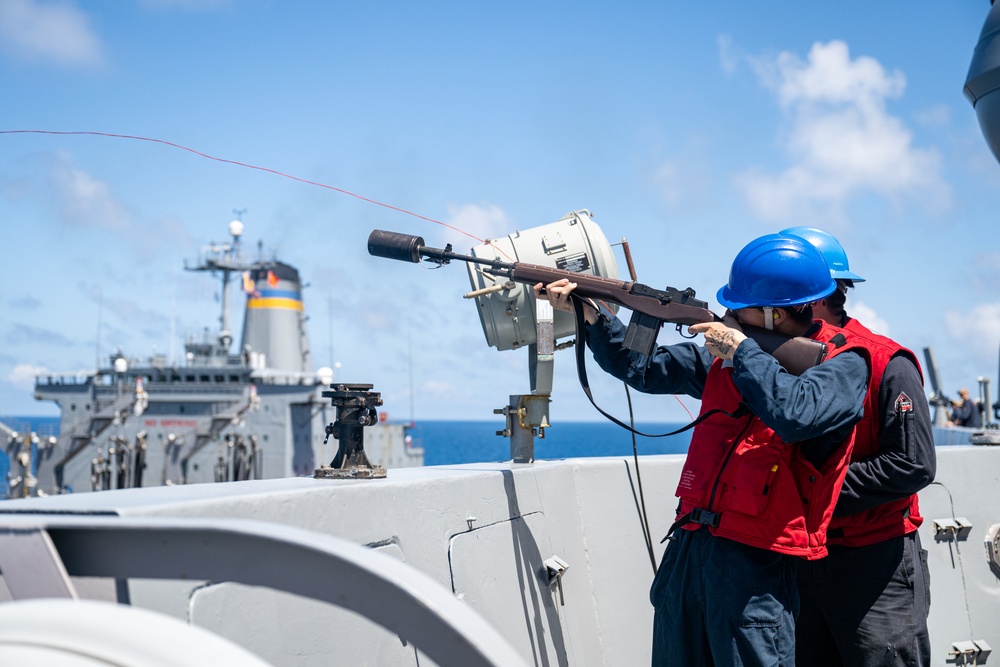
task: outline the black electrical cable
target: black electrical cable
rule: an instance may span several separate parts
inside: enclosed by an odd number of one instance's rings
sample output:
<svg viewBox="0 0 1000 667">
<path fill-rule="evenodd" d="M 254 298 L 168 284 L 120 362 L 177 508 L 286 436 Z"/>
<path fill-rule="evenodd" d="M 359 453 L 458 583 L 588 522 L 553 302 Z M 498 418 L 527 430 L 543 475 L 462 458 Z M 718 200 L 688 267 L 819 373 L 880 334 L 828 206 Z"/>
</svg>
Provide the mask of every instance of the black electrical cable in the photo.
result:
<svg viewBox="0 0 1000 667">
<path fill-rule="evenodd" d="M 717 413 L 726 413 L 720 409 L 711 410 L 701 415 L 693 421 L 679 429 L 665 433 L 655 434 L 650 434 L 640 431 L 612 416 L 597 405 L 590 388 L 586 370 L 586 364 L 584 351 L 586 336 L 586 321 L 584 315 L 583 304 L 579 298 L 574 298 L 573 303 L 576 316 L 576 356 L 578 377 L 581 387 L 591 403 L 598 412 L 614 423 L 636 435 L 653 438 L 666 437 L 679 434 L 692 428 L 710 416 Z"/>
<path fill-rule="evenodd" d="M 654 575 L 657 569 L 657 565 L 648 520 L 648 515 L 645 504 L 637 451 L 637 438 L 634 430 L 631 434 L 633 449 L 633 457 L 635 468 L 637 484 L 633 484 L 627 461 L 625 462 L 633 497 L 639 517 L 644 539 Z M 634 416 L 629 388 L 625 383 L 625 390 L 629 409 L 630 423 L 634 427 Z M 635 492 L 638 485 L 638 494 Z"/>
</svg>

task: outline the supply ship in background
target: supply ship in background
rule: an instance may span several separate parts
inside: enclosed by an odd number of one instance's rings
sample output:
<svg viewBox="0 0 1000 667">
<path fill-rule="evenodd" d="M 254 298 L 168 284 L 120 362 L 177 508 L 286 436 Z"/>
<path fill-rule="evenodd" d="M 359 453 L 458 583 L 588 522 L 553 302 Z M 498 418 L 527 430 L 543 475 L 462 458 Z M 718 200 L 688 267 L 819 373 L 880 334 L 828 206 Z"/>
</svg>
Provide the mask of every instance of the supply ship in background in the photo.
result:
<svg viewBox="0 0 1000 667">
<path fill-rule="evenodd" d="M 330 399 L 322 395 L 335 380 L 332 368 L 313 370 L 299 270 L 273 257 L 244 258 L 242 242 L 243 223 L 236 219 L 229 224 L 230 242 L 207 246 L 186 270 L 211 273 L 221 280 L 221 312 L 219 333 L 186 340 L 183 364 L 171 364 L 163 354 L 140 360 L 115 351 L 107 366 L 85 375 L 44 375 L 36 378 L 34 398 L 57 403 L 61 412 L 57 436 L 8 437 L 7 455 L 10 461 L 10 498 L 98 490 L 311 475 L 337 453 L 337 441 L 327 437 L 326 428 L 335 418 Z M 372 464 L 391 468 L 423 465 L 423 449 L 408 446 L 407 424 L 388 422 L 382 413 L 380 422 L 367 430 L 366 452 Z M 247 295 L 240 345 L 233 351 L 230 305 L 234 283 Z"/>
</svg>

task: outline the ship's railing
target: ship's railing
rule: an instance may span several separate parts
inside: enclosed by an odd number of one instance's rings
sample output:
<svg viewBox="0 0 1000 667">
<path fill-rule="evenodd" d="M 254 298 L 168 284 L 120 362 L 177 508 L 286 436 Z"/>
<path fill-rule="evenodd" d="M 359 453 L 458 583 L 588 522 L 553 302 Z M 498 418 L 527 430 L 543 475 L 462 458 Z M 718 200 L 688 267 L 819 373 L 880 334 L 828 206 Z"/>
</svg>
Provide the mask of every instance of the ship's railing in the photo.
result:
<svg viewBox="0 0 1000 667">
<path fill-rule="evenodd" d="M 101 387 L 119 387 L 124 386 L 133 387 L 137 379 L 142 379 L 145 385 L 169 386 L 183 384 L 198 384 L 215 386 L 236 385 L 246 384 L 249 380 L 249 374 L 217 369 L 200 369 L 196 371 L 188 370 L 182 370 L 171 372 L 138 372 L 125 375 L 109 374 L 98 374 L 95 378 L 95 385 Z"/>
<path fill-rule="evenodd" d="M 49 423 L 35 424 L 29 419 L 14 417 L 3 417 L 4 421 L 0 421 L 0 438 L 10 438 L 15 432 L 20 434 L 33 433 L 41 438 L 47 438 L 58 435 L 59 427 L 58 422 L 54 423 Z"/>
<path fill-rule="evenodd" d="M 320 386 L 315 373 L 296 373 L 263 371 L 253 373 L 252 378 L 255 383 L 262 384 L 296 386 Z M 325 387 L 328 385 L 321 385 Z"/>
<path fill-rule="evenodd" d="M 81 374 L 71 375 L 42 375 L 36 376 L 35 381 L 36 388 L 42 387 L 49 388 L 71 387 L 75 388 L 89 383 L 93 380 L 95 373 Z"/>
<path fill-rule="evenodd" d="M 194 391 L 211 392 L 224 391 L 229 388 L 238 393 L 242 391 L 242 387 L 250 380 L 246 374 L 207 372 L 202 368 L 197 372 L 182 372 L 171 375 L 132 374 L 96 373 L 86 375 L 36 376 L 35 392 L 77 392 L 82 387 L 93 385 L 97 394 L 115 394 L 134 391 L 136 379 L 142 378 L 148 392 L 152 387 L 158 391 L 169 392 L 183 392 Z"/>
<path fill-rule="evenodd" d="M 243 373 L 234 373 L 232 369 L 201 367 L 182 367 L 171 372 L 169 379 L 163 374 L 152 375 L 140 373 L 121 374 L 97 372 L 72 375 L 40 375 L 35 378 L 36 389 L 57 390 L 61 388 L 74 389 L 91 383 L 100 388 L 115 388 L 119 385 L 134 385 L 135 379 L 141 377 L 146 383 L 147 390 L 153 385 L 159 390 L 171 390 L 176 385 L 204 385 L 213 389 L 250 381 L 261 384 L 296 386 L 318 386 L 315 373 L 274 373 L 266 371 L 254 373 L 249 377 Z"/>
<path fill-rule="evenodd" d="M 217 385 L 234 384 L 244 384 L 250 381 L 248 372 L 224 371 L 220 368 L 213 371 L 209 369 L 199 369 L 198 371 L 184 370 L 167 373 L 141 375 L 147 384 L 151 384 L 167 386 L 184 383 L 189 384 L 213 384 Z"/>
<path fill-rule="evenodd" d="M 245 384 L 240 385 L 230 384 L 184 384 L 178 385 L 154 383 L 143 385 L 148 394 L 160 397 L 165 395 L 176 396 L 188 395 L 193 396 L 212 396 L 231 397 L 231 400 L 238 400 L 245 390 Z M 98 401 L 106 401 L 125 392 L 124 390 L 120 392 L 115 388 L 107 387 L 98 387 L 95 393 Z"/>
<path fill-rule="evenodd" d="M 516 667 L 527 664 L 503 636 L 478 613 L 424 573 L 392 557 L 333 536 L 284 525 L 244 519 L 186 519 L 48 515 L 0 515 L 0 570 L 12 599 L 78 598 L 72 577 L 103 577 L 121 582 L 133 578 L 229 582 L 268 587 L 336 605 L 361 615 L 412 643 L 438 665 Z"/>
</svg>

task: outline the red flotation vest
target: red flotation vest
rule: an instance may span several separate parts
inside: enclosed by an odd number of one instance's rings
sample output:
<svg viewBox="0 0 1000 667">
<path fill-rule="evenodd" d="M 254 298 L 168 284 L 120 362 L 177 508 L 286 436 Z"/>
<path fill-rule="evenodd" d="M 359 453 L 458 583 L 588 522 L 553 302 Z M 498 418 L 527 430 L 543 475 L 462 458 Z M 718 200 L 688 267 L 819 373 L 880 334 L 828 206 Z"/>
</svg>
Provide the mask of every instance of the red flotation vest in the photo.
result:
<svg viewBox="0 0 1000 667">
<path fill-rule="evenodd" d="M 706 524 L 712 534 L 752 546 L 814 560 L 826 555 L 826 531 L 846 472 L 854 433 L 818 469 L 804 456 L 796 444 L 785 442 L 759 419 L 741 408 L 742 398 L 732 379 L 732 369 L 716 359 L 709 372 L 702 398 L 701 415 L 716 410 L 695 427 L 676 493 L 681 500 L 677 521 L 686 529 L 696 529 Z M 828 344 L 828 360 L 848 350 L 859 350 L 868 358 L 863 342 L 848 331 L 821 322 L 820 328 L 810 337 Z"/>
<path fill-rule="evenodd" d="M 906 498 L 889 502 L 852 515 L 833 517 L 828 530 L 828 543 L 852 547 L 865 546 L 916 531 L 923 521 L 920 514 L 917 494 Z M 879 405 L 879 391 L 886 367 L 890 359 L 899 354 L 905 354 L 915 365 L 923 380 L 920 365 L 912 351 L 901 346 L 893 340 L 872 332 L 854 319 L 848 319 L 844 329 L 865 340 L 865 346 L 871 354 L 871 369 L 868 392 L 864 407 L 864 416 L 857 426 L 851 462 L 865 460 L 878 454 L 882 423 Z M 910 397 L 915 401 L 924 397 Z M 908 406 L 898 407 L 905 410 Z"/>
</svg>

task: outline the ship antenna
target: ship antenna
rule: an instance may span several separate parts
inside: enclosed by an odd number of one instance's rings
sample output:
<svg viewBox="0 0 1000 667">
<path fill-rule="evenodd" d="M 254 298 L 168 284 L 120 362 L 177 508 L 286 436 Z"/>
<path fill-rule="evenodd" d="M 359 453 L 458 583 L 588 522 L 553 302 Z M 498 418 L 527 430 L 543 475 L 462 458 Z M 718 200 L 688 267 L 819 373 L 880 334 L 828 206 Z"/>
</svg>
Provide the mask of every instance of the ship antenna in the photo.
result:
<svg viewBox="0 0 1000 667">
<path fill-rule="evenodd" d="M 412 330 L 408 329 L 407 337 L 408 343 L 409 386 L 409 399 L 410 419 L 409 421 L 411 426 L 415 426 L 414 389 L 413 356 L 412 341 Z"/>
<path fill-rule="evenodd" d="M 229 231 L 233 240 L 226 253 L 228 257 L 224 266 L 220 267 L 222 271 L 222 311 L 220 319 L 221 329 L 219 339 L 221 346 L 228 352 L 232 339 L 230 328 L 230 322 L 229 285 L 231 273 L 237 270 L 241 258 L 240 239 L 245 229 L 240 217 L 247 209 L 233 211 L 237 218 L 229 222 Z"/>
<path fill-rule="evenodd" d="M 101 339 L 102 317 L 103 297 L 101 288 L 98 285 L 98 302 L 97 325 L 95 351 L 96 361 L 95 368 L 101 368 Z"/>
</svg>

